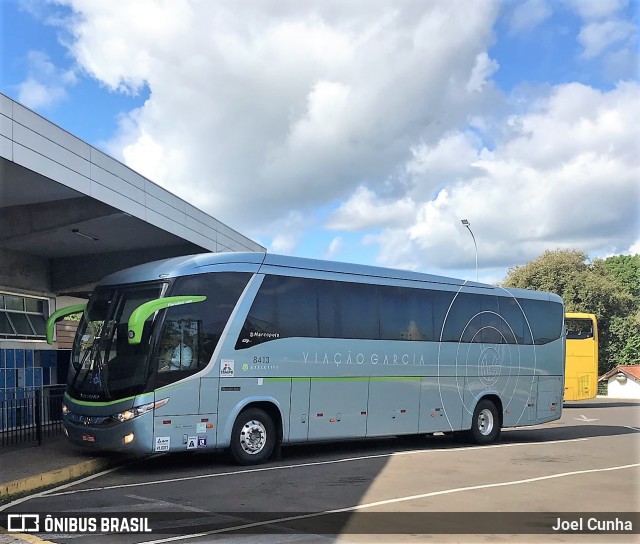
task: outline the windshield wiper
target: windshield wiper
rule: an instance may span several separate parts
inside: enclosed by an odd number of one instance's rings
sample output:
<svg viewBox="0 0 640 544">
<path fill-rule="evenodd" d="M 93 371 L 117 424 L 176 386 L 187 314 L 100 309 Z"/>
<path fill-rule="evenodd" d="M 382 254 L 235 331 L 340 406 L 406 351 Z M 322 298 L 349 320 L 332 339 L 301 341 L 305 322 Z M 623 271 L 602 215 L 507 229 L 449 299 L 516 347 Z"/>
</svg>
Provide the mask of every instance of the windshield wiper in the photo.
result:
<svg viewBox="0 0 640 544">
<path fill-rule="evenodd" d="M 104 321 L 98 336 L 94 336 L 94 340 L 90 347 L 85 352 L 76 371 L 72 385 L 81 390 L 83 389 L 89 376 L 95 385 L 99 384 L 102 391 L 107 398 L 110 398 L 110 393 L 107 386 L 108 370 L 103 360 L 102 353 L 106 351 L 109 346 L 114 328 L 115 323 L 113 320 L 108 322 Z M 86 369 L 80 383 L 76 385 L 76 381 L 82 370 L 88 361 L 90 367 Z M 103 370 L 105 374 L 103 378 Z"/>
</svg>

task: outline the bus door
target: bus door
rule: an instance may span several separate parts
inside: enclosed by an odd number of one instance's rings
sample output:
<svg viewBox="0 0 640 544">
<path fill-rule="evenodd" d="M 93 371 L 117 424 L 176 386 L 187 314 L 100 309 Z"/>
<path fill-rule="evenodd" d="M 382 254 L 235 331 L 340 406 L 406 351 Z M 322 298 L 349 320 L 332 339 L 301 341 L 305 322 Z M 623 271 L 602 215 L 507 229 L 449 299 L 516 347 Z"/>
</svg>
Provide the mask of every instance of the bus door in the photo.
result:
<svg viewBox="0 0 640 544">
<path fill-rule="evenodd" d="M 157 403 L 168 399 L 162 406 L 156 409 L 154 421 L 154 451 L 175 451 L 202 448 L 215 444 L 213 432 L 208 432 L 205 422 L 200 414 L 200 379 L 190 377 L 203 367 L 201 353 L 200 322 L 168 314 L 163 324 L 155 356 L 152 359 L 152 364 L 156 365 L 156 382 L 155 399 Z M 217 392 L 217 387 L 212 387 L 213 391 Z"/>
<path fill-rule="evenodd" d="M 418 426 L 421 384 L 422 379 L 418 377 L 407 377 L 403 378 L 389 377 L 371 377 L 369 387 L 367 436 L 378 436 L 402 434 L 418 434 Z"/>
<path fill-rule="evenodd" d="M 536 422 L 541 423 L 552 420 L 557 419 L 557 414 L 562 408 L 562 382 L 560 377 L 550 376 L 539 376 L 538 381 L 536 411 Z"/>
<path fill-rule="evenodd" d="M 460 430 L 463 425 L 463 405 L 460 401 L 460 390 L 458 378 L 447 376 L 439 377 L 432 376 L 421 379 L 420 400 L 419 433 L 431 433 L 441 431 Z"/>
<path fill-rule="evenodd" d="M 365 437 L 367 428 L 368 378 L 364 377 L 333 377 L 331 378 L 316 378 L 311 380 L 309 413 L 309 439 L 323 439 L 353 437 Z"/>
<path fill-rule="evenodd" d="M 293 442 L 306 441 L 308 437 L 309 425 L 309 406 L 311 378 L 293 378 L 291 385 L 291 399 L 289 429 L 289 441 Z"/>
</svg>

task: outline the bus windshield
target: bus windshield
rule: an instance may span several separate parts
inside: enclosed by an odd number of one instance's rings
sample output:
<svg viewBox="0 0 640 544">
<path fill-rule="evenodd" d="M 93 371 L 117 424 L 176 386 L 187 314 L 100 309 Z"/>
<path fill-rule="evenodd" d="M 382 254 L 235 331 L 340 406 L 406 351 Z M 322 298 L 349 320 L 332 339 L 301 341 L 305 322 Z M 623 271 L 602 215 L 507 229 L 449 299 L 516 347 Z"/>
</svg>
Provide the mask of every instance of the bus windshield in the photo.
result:
<svg viewBox="0 0 640 544">
<path fill-rule="evenodd" d="M 96 291 L 90 300 L 87 309 L 79 326 L 74 344 L 69 371 L 68 388 L 70 394 L 80 399 L 99 401 L 108 401 L 138 394 L 144 391 L 149 378 L 148 365 L 148 350 L 152 317 L 151 315 L 145 325 L 141 344 L 132 345 L 127 342 L 127 330 L 128 320 L 134 309 L 146 302 L 160 297 L 166 284 L 145 285 L 145 286 L 100 289 Z"/>
<path fill-rule="evenodd" d="M 565 322 L 566 324 L 566 338 L 569 340 L 575 340 L 591 338 L 594 336 L 593 329 L 593 322 L 591 319 L 579 318 L 566 318 Z"/>
</svg>

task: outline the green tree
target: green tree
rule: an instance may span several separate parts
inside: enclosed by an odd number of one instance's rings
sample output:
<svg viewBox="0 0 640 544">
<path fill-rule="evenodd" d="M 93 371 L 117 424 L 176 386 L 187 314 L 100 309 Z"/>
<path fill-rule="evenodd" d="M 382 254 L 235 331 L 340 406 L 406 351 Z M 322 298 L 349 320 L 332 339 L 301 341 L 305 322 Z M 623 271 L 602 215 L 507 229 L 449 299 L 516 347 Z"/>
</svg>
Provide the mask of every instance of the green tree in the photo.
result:
<svg viewBox="0 0 640 544">
<path fill-rule="evenodd" d="M 636 306 L 640 306 L 640 255 L 621 255 L 609 257 L 602 262 L 609 272 L 621 285 L 626 291 L 634 297 Z"/>
<path fill-rule="evenodd" d="M 635 314 L 627 317 L 616 316 L 612 317 L 609 326 L 609 341 L 605 355 L 611 362 L 610 369 L 619 364 L 640 364 L 640 311 Z"/>
<path fill-rule="evenodd" d="M 553 292 L 561 295 L 570 286 L 576 284 L 576 278 L 584 273 L 588 268 L 585 261 L 589 258 L 585 253 L 575 250 L 545 251 L 542 256 L 524 265 L 510 268 L 503 284 L 508 287 L 515 287 Z"/>
<path fill-rule="evenodd" d="M 614 316 L 610 325 L 610 332 L 612 337 L 611 350 L 607 355 L 615 364 L 640 364 L 640 255 L 621 255 L 608 258 L 601 262 L 615 280 L 632 298 L 632 309 L 623 317 Z"/>
<path fill-rule="evenodd" d="M 503 286 L 540 290 L 556 293 L 564 299 L 566 312 L 583 312 L 595 314 L 598 320 L 599 336 L 599 370 L 601 374 L 619 364 L 632 364 L 640 362 L 638 355 L 640 351 L 639 321 L 635 316 L 638 309 L 637 298 L 633 294 L 633 289 L 638 286 L 634 279 L 633 272 L 636 262 L 632 260 L 615 258 L 610 262 L 598 260 L 589 263 L 587 253 L 575 250 L 556 250 L 546 252 L 538 258 L 524 265 L 511 268 L 508 273 Z"/>
</svg>

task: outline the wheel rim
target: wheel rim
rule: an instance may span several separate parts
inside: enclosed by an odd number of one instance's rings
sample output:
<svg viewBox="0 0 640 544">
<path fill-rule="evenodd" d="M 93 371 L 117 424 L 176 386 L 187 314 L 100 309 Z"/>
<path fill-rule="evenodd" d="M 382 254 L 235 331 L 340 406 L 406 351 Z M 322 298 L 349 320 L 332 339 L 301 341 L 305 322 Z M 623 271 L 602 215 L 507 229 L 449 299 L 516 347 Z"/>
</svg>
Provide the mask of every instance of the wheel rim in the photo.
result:
<svg viewBox="0 0 640 544">
<path fill-rule="evenodd" d="M 486 409 L 481 410 L 478 416 L 477 425 L 478 430 L 482 436 L 486 436 L 490 435 L 493 430 L 494 426 L 494 418 L 493 414 L 490 409 Z"/>
<path fill-rule="evenodd" d="M 244 452 L 253 456 L 263 450 L 267 442 L 267 434 L 265 426 L 259 421 L 255 420 L 251 420 L 245 423 L 240 433 L 240 444 Z"/>
</svg>

